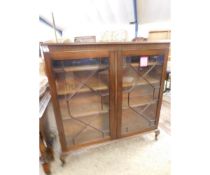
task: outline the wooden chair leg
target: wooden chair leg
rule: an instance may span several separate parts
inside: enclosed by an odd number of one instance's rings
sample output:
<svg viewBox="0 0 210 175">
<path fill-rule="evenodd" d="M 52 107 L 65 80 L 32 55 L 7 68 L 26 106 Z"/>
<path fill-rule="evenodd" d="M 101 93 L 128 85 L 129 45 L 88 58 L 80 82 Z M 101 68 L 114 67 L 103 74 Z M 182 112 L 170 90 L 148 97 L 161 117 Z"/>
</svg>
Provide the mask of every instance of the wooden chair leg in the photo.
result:
<svg viewBox="0 0 210 175">
<path fill-rule="evenodd" d="M 51 173 L 49 163 L 45 162 L 47 163 L 43 163 L 42 165 L 44 172 L 48 175 L 52 174 Z"/>
<path fill-rule="evenodd" d="M 47 158 L 49 157 L 47 153 L 47 147 L 45 143 L 41 134 L 40 132 L 39 142 L 40 152 L 41 153 L 40 160 L 42 162 L 42 166 L 44 171 L 47 175 L 51 174 L 49 160 Z"/>
</svg>

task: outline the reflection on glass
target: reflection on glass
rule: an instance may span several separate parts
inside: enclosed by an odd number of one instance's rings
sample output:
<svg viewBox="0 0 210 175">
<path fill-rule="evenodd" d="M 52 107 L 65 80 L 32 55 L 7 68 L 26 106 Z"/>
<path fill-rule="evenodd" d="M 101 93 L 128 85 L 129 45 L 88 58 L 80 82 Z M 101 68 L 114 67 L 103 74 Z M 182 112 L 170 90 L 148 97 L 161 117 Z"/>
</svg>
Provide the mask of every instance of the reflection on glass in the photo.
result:
<svg viewBox="0 0 210 175">
<path fill-rule="evenodd" d="M 109 126 L 109 65 L 108 58 L 86 58 L 82 59 L 77 59 L 61 61 L 53 61 L 53 68 L 56 79 L 56 83 L 58 98 L 57 96 L 59 102 L 61 111 L 66 139 L 68 146 L 85 143 L 97 140 L 102 139 L 110 135 Z"/>
<path fill-rule="evenodd" d="M 123 135 L 130 133 L 139 132 L 154 126 L 155 124 L 155 120 L 157 104 L 157 101 L 159 93 L 160 83 L 162 70 L 163 60 L 163 56 L 145 56 L 132 56 L 123 58 L 123 87 L 122 110 L 122 126 L 121 131 Z"/>
</svg>

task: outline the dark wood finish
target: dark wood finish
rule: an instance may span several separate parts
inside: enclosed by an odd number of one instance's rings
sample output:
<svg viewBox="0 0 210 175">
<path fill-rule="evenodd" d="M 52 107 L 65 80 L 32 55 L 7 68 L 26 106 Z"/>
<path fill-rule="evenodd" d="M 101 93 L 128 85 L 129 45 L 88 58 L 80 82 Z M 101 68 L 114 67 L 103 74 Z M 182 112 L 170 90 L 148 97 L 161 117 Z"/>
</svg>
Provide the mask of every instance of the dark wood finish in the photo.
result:
<svg viewBox="0 0 210 175">
<path fill-rule="evenodd" d="M 89 50 L 85 50 L 87 51 L 75 51 L 67 52 L 59 51 L 50 53 L 50 55 L 52 59 L 61 60 L 73 58 L 74 59 L 89 58 L 94 58 L 98 56 L 99 54 L 101 58 L 102 57 L 105 57 L 109 55 L 109 52 L 107 51 L 95 51 L 97 52 L 93 51 L 92 52 Z"/>
<path fill-rule="evenodd" d="M 155 138 L 157 138 L 159 132 L 157 131 L 162 100 L 163 86 L 165 77 L 168 54 L 168 50 L 170 45 L 168 41 L 162 41 L 160 42 L 127 42 L 123 43 L 119 42 L 115 43 L 87 43 L 55 44 L 47 44 L 43 43 L 41 44 L 44 51 L 47 72 L 52 98 L 58 131 L 63 154 L 75 149 L 109 140 L 116 139 L 150 131 L 155 131 Z M 132 131 L 125 134 L 122 133 L 122 110 L 126 109 L 123 105 L 123 99 L 125 98 L 125 94 L 123 94 L 123 89 L 133 87 L 132 83 L 127 83 L 123 82 L 123 77 L 124 65 L 123 60 L 125 57 L 136 56 L 146 56 L 163 55 L 163 62 L 161 65 L 151 62 L 148 63 L 149 68 L 156 65 L 160 66 L 161 72 L 159 81 L 147 76 L 149 82 L 153 84 L 158 91 L 157 99 L 150 101 L 146 101 L 151 97 L 148 95 L 144 97 L 135 97 L 135 95 L 139 93 L 135 92 L 132 96 L 133 100 L 130 107 L 141 107 L 147 104 L 153 104 L 157 106 L 151 109 L 155 111 L 154 125 L 149 126 L 144 128 L 140 128 Z M 108 68 L 108 72 L 104 72 L 101 76 L 108 76 L 108 86 L 99 82 L 100 79 L 91 78 L 91 87 L 92 91 L 106 92 L 109 88 L 109 101 L 108 106 L 103 107 L 103 110 L 99 111 L 92 109 L 97 109 L 94 105 L 100 102 L 96 98 L 92 98 L 90 92 L 90 87 L 85 87 L 74 90 L 72 87 L 73 80 L 65 78 L 65 82 L 68 80 L 68 85 L 72 85 L 65 91 L 56 86 L 56 76 L 63 73 L 72 75 L 76 74 L 81 75 L 80 78 L 84 75 L 85 76 L 84 72 L 96 71 L 100 69 L 106 69 L 106 65 L 83 65 L 77 66 L 73 65 L 57 68 L 53 67 L 52 63 L 54 60 L 63 61 L 79 60 L 89 58 L 106 58 L 109 60 Z M 76 93 L 81 94 L 81 102 L 74 103 L 82 107 L 82 105 L 90 100 L 92 107 L 84 112 L 75 106 L 74 110 L 79 111 L 74 116 L 76 120 L 89 120 L 87 116 L 102 115 L 109 116 L 109 131 L 102 131 L 108 133 L 102 138 L 96 137 L 95 133 L 88 130 L 85 134 L 89 134 L 90 138 L 85 136 L 85 141 L 68 145 L 67 134 L 73 135 L 71 132 L 76 132 L 77 127 L 81 127 L 74 124 L 68 125 L 67 121 L 72 119 L 70 118 L 63 118 L 65 110 L 59 103 L 60 97 Z M 139 80 L 135 83 L 138 88 L 138 92 L 146 92 L 150 93 L 147 88 L 147 83 Z M 93 128 L 103 125 L 105 126 L 105 120 L 99 119 L 94 119 L 95 124 Z M 139 63 L 129 63 L 134 69 L 138 69 Z M 130 114 L 126 117 L 129 123 Z M 103 100 L 107 100 L 101 97 L 101 105 Z M 64 162 L 62 156 L 61 158 L 62 162 Z M 143 117 L 142 120 L 147 121 Z M 87 126 L 92 125 L 86 123 Z"/>
<path fill-rule="evenodd" d="M 47 148 L 45 144 L 44 143 L 42 136 L 40 134 L 39 139 L 39 148 L 41 156 L 40 158 L 41 160 L 42 167 L 45 173 L 47 174 L 51 174 L 50 167 L 50 165 L 46 157 L 47 157 Z"/>
<path fill-rule="evenodd" d="M 45 43 L 41 43 L 42 49 L 43 50 L 49 50 L 50 53 L 54 53 L 55 51 L 58 55 L 58 52 L 64 52 L 68 51 L 68 52 L 72 51 L 74 52 L 79 51 L 77 52 L 90 51 L 104 51 L 110 50 L 108 51 L 131 50 L 149 50 L 154 49 L 161 50 L 168 49 L 169 47 L 169 42 L 167 39 L 166 41 L 162 40 L 161 41 L 143 42 L 112 42 L 107 43 L 103 42 L 97 43 L 67 43 L 60 44 L 50 43 L 51 44 Z"/>
<path fill-rule="evenodd" d="M 122 55 L 121 51 L 118 51 L 118 55 L 116 61 L 117 64 L 116 71 L 117 69 L 116 73 L 117 83 L 116 82 L 117 90 L 116 94 L 117 98 L 116 107 L 117 123 L 118 121 L 117 126 L 117 136 L 118 138 L 121 137 L 121 129 L 122 125 L 121 127 L 122 119 L 122 90 L 123 86 L 122 81 L 122 71 L 123 67 L 122 62 Z"/>
<path fill-rule="evenodd" d="M 153 49 L 141 51 L 142 50 L 125 50 L 121 52 L 121 57 L 120 55 L 119 59 L 123 57 L 124 56 L 129 56 L 146 55 L 157 55 L 162 54 L 164 57 L 164 61 L 163 65 L 161 78 L 160 83 L 160 89 L 159 94 L 157 107 L 156 114 L 155 129 L 159 128 L 158 127 L 159 119 L 160 115 L 160 111 L 162 102 L 162 93 L 163 95 L 164 82 L 166 74 L 166 69 L 168 57 L 168 48 L 164 48 L 166 49 Z M 121 132 L 120 129 L 121 127 L 122 115 L 120 110 L 119 118 L 120 118 L 118 122 L 119 124 L 118 132 L 122 133 Z M 119 70 L 119 79 L 122 79 L 122 70 Z M 118 96 L 119 101 L 123 101 L 120 99 L 122 99 L 121 95 L 118 95 Z M 156 134 L 157 135 L 159 135 L 159 132 L 154 132 L 156 133 L 155 138 L 157 138 Z M 120 84 L 120 87 L 123 87 L 123 85 L 121 85 L 121 82 L 117 82 Z M 121 64 L 122 60 L 119 60 L 119 65 Z M 120 103 L 119 107 L 123 106 Z M 122 89 L 118 90 L 121 91 L 122 91 Z M 128 136 L 130 135 L 129 133 Z"/>
<path fill-rule="evenodd" d="M 106 46 L 115 45 L 137 45 L 135 44 L 142 45 L 140 44 L 144 45 L 157 44 L 164 44 L 168 45 L 169 44 L 169 40 L 164 40 L 160 39 L 162 40 L 149 41 L 143 42 L 128 42 L 130 41 L 126 42 L 104 42 L 88 43 L 45 43 L 41 42 L 41 45 L 44 46 L 62 46 L 60 47 L 67 46 L 82 46 L 87 45 L 85 46 L 96 45 L 98 46 L 103 45 L 108 45 Z"/>
<path fill-rule="evenodd" d="M 116 58 L 114 57 L 116 57 L 115 53 L 111 52 L 110 55 L 110 60 L 109 58 L 110 63 L 109 70 L 110 74 L 109 72 L 110 89 L 110 97 L 109 101 L 110 107 L 109 106 L 110 114 L 110 124 L 111 136 L 113 139 L 116 138 L 116 128 L 117 126 L 115 116 L 116 116 L 115 111 L 115 103 L 116 99 L 115 95 L 116 87 L 115 70 L 115 67 L 113 66 L 117 65 L 115 63 Z"/>
<path fill-rule="evenodd" d="M 156 123 L 156 127 L 158 127 L 159 120 L 161 107 L 162 101 L 163 92 L 164 88 L 164 84 L 166 73 L 166 69 L 167 65 L 168 57 L 169 50 L 168 49 L 164 51 L 164 62 L 162 70 L 161 82 L 160 89 L 159 97 L 158 100 L 159 98 L 158 108 L 156 114 L 157 118 Z"/>
<path fill-rule="evenodd" d="M 122 51 L 122 55 L 125 56 L 130 56 L 141 55 L 145 55 L 149 56 L 150 55 L 154 55 L 163 54 L 164 53 L 163 50 L 155 49 L 146 50 L 142 50 L 138 49 L 140 50 L 128 50 Z"/>
<path fill-rule="evenodd" d="M 51 96 L 54 109 L 55 117 L 57 125 L 57 129 L 58 129 L 60 144 L 61 142 L 62 151 L 65 151 L 66 149 L 66 141 L 64 135 L 64 130 L 61 118 L 61 115 L 59 105 L 57 99 L 57 92 L 55 83 L 54 79 L 54 75 L 52 69 L 52 64 L 50 54 L 48 52 L 44 52 L 45 63 L 46 67 L 46 71 L 48 78 L 48 80 L 50 87 Z"/>
<path fill-rule="evenodd" d="M 160 133 L 160 130 L 158 128 L 155 132 L 155 140 L 158 140 L 158 137 Z"/>
</svg>

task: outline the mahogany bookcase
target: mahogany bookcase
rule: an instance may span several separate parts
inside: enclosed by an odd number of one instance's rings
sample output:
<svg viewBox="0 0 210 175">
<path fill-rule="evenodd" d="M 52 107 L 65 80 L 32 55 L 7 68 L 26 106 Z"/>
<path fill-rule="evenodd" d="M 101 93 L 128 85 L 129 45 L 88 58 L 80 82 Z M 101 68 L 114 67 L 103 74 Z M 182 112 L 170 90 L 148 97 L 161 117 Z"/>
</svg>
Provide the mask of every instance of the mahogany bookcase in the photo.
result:
<svg viewBox="0 0 210 175">
<path fill-rule="evenodd" d="M 156 41 L 154 42 L 124 42 L 102 43 L 80 43 L 58 44 L 41 43 L 41 45 L 45 60 L 46 68 L 55 116 L 61 148 L 61 159 L 64 164 L 64 156 L 70 151 L 85 146 L 146 132 L 154 130 L 156 141 L 159 134 L 158 126 L 167 62 L 170 43 L 167 41 Z"/>
</svg>

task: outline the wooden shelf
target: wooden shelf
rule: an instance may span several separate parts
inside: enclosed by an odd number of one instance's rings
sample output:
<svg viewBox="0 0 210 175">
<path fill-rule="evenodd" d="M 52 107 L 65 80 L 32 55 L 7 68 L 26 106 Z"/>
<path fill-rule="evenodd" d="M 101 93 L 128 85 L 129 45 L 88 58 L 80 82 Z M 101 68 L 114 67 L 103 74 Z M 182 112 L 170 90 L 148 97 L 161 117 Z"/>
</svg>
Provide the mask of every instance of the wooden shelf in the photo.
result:
<svg viewBox="0 0 210 175">
<path fill-rule="evenodd" d="M 70 72 L 84 71 L 95 70 L 106 69 L 109 67 L 106 65 L 84 65 L 82 66 L 72 66 L 64 67 L 64 69 L 61 67 L 57 68 L 53 68 L 53 71 L 57 73 Z"/>
<path fill-rule="evenodd" d="M 74 118 L 79 118 L 83 120 L 84 119 L 91 117 L 101 117 L 105 115 L 109 116 L 109 109 L 108 104 L 109 98 L 104 99 L 103 104 L 101 104 L 101 99 L 96 96 L 92 96 L 91 94 L 87 93 L 85 94 L 82 95 L 84 96 L 80 96 L 76 98 L 75 98 L 70 106 L 71 113 Z M 157 103 L 157 99 L 153 100 L 151 94 L 150 96 L 146 95 L 148 96 L 144 96 L 138 97 L 140 96 L 131 97 L 130 100 L 130 106 L 134 108 L 144 106 L 148 104 L 153 104 Z M 67 104 L 65 100 L 65 98 L 63 98 L 59 100 L 59 103 L 62 110 L 61 109 L 62 119 L 64 121 L 73 119 L 69 116 Z M 123 96 L 123 104 L 122 108 L 124 109 L 128 109 L 128 101 L 126 96 Z M 101 105 L 103 105 L 103 108 L 101 108 Z"/>
<path fill-rule="evenodd" d="M 91 116 L 99 116 L 110 113 L 109 112 L 109 98 L 107 97 L 101 97 L 103 98 L 102 101 L 100 96 L 97 96 L 90 93 L 85 93 L 81 94 L 78 94 L 80 95 L 74 97 L 73 99 L 69 101 L 69 108 L 72 116 L 76 118 L 81 118 Z M 59 100 L 59 104 L 61 108 L 61 111 L 62 119 L 65 120 L 71 119 L 69 115 L 68 106 L 67 102 L 64 97 L 60 97 Z"/>
<path fill-rule="evenodd" d="M 72 137 L 74 136 L 72 135 L 66 135 L 66 137 L 67 145 L 71 147 L 72 149 L 75 148 L 76 148 L 82 145 L 89 144 L 90 142 L 90 141 L 98 143 L 98 142 L 110 139 L 110 131 L 108 130 L 103 130 L 104 134 L 104 138 L 102 135 L 103 134 L 98 133 L 93 130 L 88 129 L 90 130 L 86 131 L 80 136 L 76 139 L 75 138 L 75 143 L 73 143 Z M 70 133 L 69 131 L 67 134 Z"/>
<path fill-rule="evenodd" d="M 57 86 L 57 91 L 59 96 L 65 95 L 72 94 L 78 91 L 76 87 L 73 89 L 69 87 L 75 87 L 75 84 L 67 84 L 70 86 L 65 86 L 65 83 L 59 83 L 58 81 Z M 108 90 L 108 85 L 101 81 L 95 80 L 95 82 L 94 83 L 94 79 L 90 85 L 95 91 L 99 91 Z M 159 85 L 159 83 L 160 81 L 151 77 L 147 76 L 147 80 L 153 85 Z M 149 83 L 144 80 L 140 79 L 138 83 L 137 82 L 137 86 L 146 85 Z M 127 88 L 132 86 L 133 83 L 131 82 L 123 82 L 123 88 Z M 85 87 L 84 87 L 79 90 L 80 93 L 88 92 L 91 92 L 89 88 Z"/>
<path fill-rule="evenodd" d="M 89 88 L 85 87 L 82 88 L 78 90 L 76 88 L 72 89 L 73 88 L 70 88 L 60 85 L 62 86 L 58 87 L 58 94 L 59 96 L 71 94 L 76 93 L 78 91 L 79 91 L 79 93 L 91 92 L 91 90 Z M 101 82 L 102 83 L 92 84 L 91 83 L 91 88 L 92 88 L 96 91 L 104 90 L 108 90 L 108 89 L 107 85 Z"/>
<path fill-rule="evenodd" d="M 80 118 L 83 119 L 87 117 L 91 117 L 100 116 L 104 114 L 108 114 L 109 112 L 107 108 L 108 107 L 103 107 L 106 109 L 99 111 L 94 111 L 84 112 L 84 111 L 79 113 L 75 115 L 72 115 L 76 118 Z M 130 105 L 130 106 L 134 108 L 137 107 L 144 106 L 149 104 L 153 104 L 157 103 L 157 100 L 151 100 L 150 98 L 150 100 L 143 98 L 145 99 L 143 99 L 139 101 L 140 100 L 135 100 L 136 102 Z M 63 119 L 64 120 L 62 121 L 71 120 L 71 118 L 67 116 L 64 116 Z M 128 109 L 128 106 L 123 106 L 122 109 Z"/>
<path fill-rule="evenodd" d="M 84 112 L 73 116 L 76 118 L 83 118 L 93 116 L 97 116 L 95 115 L 99 116 L 103 114 L 106 114 L 110 111 L 106 110 L 102 110 L 104 111 L 92 111 L 88 113 L 89 112 L 85 113 Z M 64 116 L 63 121 L 72 119 L 69 117 L 65 117 Z"/>
<path fill-rule="evenodd" d="M 144 85 L 138 86 L 138 85 L 132 88 L 123 89 L 123 95 L 126 95 L 127 96 L 129 92 L 131 98 L 135 97 L 139 97 L 142 98 L 142 96 L 154 95 L 154 98 L 158 98 L 158 97 L 160 86 L 159 84 L 152 84 L 152 86 L 149 84 Z"/>
<path fill-rule="evenodd" d="M 95 70 L 106 69 L 110 67 L 107 65 L 83 65 L 81 66 L 65 66 L 64 69 L 61 67 L 55 68 L 57 67 L 53 68 L 53 71 L 56 73 L 70 72 L 85 71 Z M 158 65 L 162 65 L 156 62 L 150 62 L 149 61 L 148 66 Z M 138 63 L 131 63 L 130 65 L 134 67 L 140 67 L 140 64 Z"/>
<path fill-rule="evenodd" d="M 149 104 L 153 104 L 157 103 L 158 100 L 156 99 L 153 100 L 152 96 L 151 95 L 149 96 L 140 96 L 142 97 L 137 96 L 132 98 L 131 96 L 130 99 L 130 106 L 133 107 L 138 107 L 143 106 Z M 128 106 L 128 102 L 127 97 L 124 96 L 123 99 L 123 109 L 125 109 L 129 108 Z"/>
<path fill-rule="evenodd" d="M 68 145 L 81 144 L 82 144 L 88 141 L 98 139 L 102 139 L 105 137 L 106 137 L 110 136 L 109 125 L 109 117 L 102 115 L 101 117 L 95 116 L 90 116 L 82 119 L 82 121 L 83 121 L 91 125 L 93 127 L 90 127 L 73 119 L 71 119 L 63 121 L 64 129 L 65 134 Z M 97 130 L 95 129 L 93 128 L 97 128 Z"/>
<path fill-rule="evenodd" d="M 155 62 L 148 62 L 148 66 L 151 66 L 156 65 L 161 66 L 162 64 Z M 140 63 L 131 63 L 130 65 L 134 67 L 140 67 Z"/>
<path fill-rule="evenodd" d="M 157 103 L 158 100 L 142 100 L 142 101 L 135 103 L 134 103 L 129 106 L 133 107 L 137 107 L 144 106 L 149 104 L 153 104 Z"/>
<path fill-rule="evenodd" d="M 148 76 L 145 77 L 150 83 L 151 84 L 154 85 L 152 84 L 157 85 L 160 81 L 159 80 Z M 145 85 L 149 85 L 149 83 L 146 81 L 142 79 L 140 79 L 137 84 L 138 86 Z M 126 82 L 125 80 L 123 83 L 123 88 L 126 87 L 124 88 L 132 86 L 133 83 L 128 81 Z"/>
<path fill-rule="evenodd" d="M 123 135 L 125 135 L 133 132 L 137 132 L 140 130 L 138 129 L 143 129 L 150 128 L 148 121 L 143 118 L 144 117 L 138 116 L 138 114 L 133 111 L 129 109 L 124 109 L 122 112 L 122 124 L 121 131 Z"/>
<path fill-rule="evenodd" d="M 135 132 L 139 130 L 139 128 L 144 129 L 150 128 L 155 125 L 155 114 L 157 105 L 157 100 L 155 100 L 147 103 L 147 104 L 151 104 L 144 112 L 140 112 L 144 109 L 144 106 L 138 105 L 140 106 L 136 106 L 137 104 L 132 105 L 132 109 L 128 107 L 127 108 L 123 108 L 122 113 L 122 126 L 121 130 L 123 134 L 127 134 L 130 132 Z M 143 115 L 138 114 L 138 113 L 142 113 Z M 146 108 L 146 104 L 144 104 L 145 106 Z M 142 102 L 141 104 L 143 104 Z"/>
</svg>

